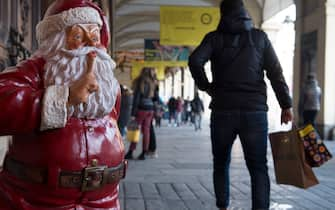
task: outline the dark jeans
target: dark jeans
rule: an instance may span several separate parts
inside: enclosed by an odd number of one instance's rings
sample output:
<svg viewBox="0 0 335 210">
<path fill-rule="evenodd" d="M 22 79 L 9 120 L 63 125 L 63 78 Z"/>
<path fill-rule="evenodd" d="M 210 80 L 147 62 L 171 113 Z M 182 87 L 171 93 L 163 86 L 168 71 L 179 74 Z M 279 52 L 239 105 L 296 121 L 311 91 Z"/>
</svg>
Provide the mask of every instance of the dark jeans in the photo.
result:
<svg viewBox="0 0 335 210">
<path fill-rule="evenodd" d="M 267 159 L 266 155 L 267 151 L 267 140 L 268 130 L 267 113 L 264 111 L 246 112 L 240 111 L 231 111 L 219 112 L 213 111 L 211 115 L 211 135 L 214 166 L 213 176 L 217 207 L 222 208 L 227 208 L 229 204 L 230 183 L 229 178 L 229 169 L 231 158 L 231 151 L 235 138 L 239 135 L 244 154 L 245 161 L 251 177 L 252 199 L 252 210 L 267 209 L 269 208 L 270 189 L 270 183 L 268 174 Z"/>
<path fill-rule="evenodd" d="M 174 110 L 169 110 L 169 123 L 171 123 L 172 118 L 175 122 L 176 124 L 176 111 Z"/>
<path fill-rule="evenodd" d="M 318 111 L 316 110 L 305 110 L 304 112 L 303 110 L 303 115 L 304 125 L 309 124 L 307 123 L 311 123 L 315 128 L 315 121 Z"/>
<path fill-rule="evenodd" d="M 150 139 L 149 148 L 149 152 L 155 152 L 156 150 L 156 136 L 153 124 L 151 122 L 150 129 Z"/>
<path fill-rule="evenodd" d="M 201 113 L 194 113 L 194 124 L 196 132 L 197 130 L 201 130 L 202 117 Z"/>
<path fill-rule="evenodd" d="M 155 123 L 156 127 L 161 127 L 161 121 L 162 117 L 155 117 Z"/>
</svg>

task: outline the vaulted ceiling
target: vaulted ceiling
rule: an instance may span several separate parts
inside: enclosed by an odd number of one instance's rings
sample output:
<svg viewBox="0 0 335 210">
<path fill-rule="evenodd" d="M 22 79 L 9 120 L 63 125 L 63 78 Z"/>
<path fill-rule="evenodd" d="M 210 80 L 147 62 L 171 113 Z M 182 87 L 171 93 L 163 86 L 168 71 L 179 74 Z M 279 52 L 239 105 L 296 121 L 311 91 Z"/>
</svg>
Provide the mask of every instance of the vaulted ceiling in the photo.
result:
<svg viewBox="0 0 335 210">
<path fill-rule="evenodd" d="M 160 6 L 165 5 L 214 7 L 218 7 L 221 1 L 222 0 L 143 0 L 116 0 L 115 7 L 115 24 L 114 28 L 115 44 L 115 51 L 126 50 L 143 50 L 144 44 L 144 39 L 151 38 L 159 38 L 160 34 L 159 33 L 160 25 L 159 10 Z M 256 26 L 260 27 L 263 22 L 271 17 L 278 12 L 292 4 L 293 4 L 293 0 L 243 0 L 249 12 L 253 19 Z"/>
</svg>

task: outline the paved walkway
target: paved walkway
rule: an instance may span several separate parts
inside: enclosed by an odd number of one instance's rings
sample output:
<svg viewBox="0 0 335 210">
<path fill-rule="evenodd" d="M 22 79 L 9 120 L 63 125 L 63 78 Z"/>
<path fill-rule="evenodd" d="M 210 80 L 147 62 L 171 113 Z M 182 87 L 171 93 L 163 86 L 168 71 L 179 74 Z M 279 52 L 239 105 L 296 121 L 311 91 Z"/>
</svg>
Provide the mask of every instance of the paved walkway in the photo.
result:
<svg viewBox="0 0 335 210">
<path fill-rule="evenodd" d="M 143 161 L 135 160 L 129 161 L 129 166 L 126 179 L 121 182 L 120 189 L 120 198 L 122 210 L 216 210 L 212 180 L 212 161 L 209 134 L 208 123 L 205 123 L 203 131 L 195 132 L 192 126 L 174 127 L 164 127 L 156 129 L 158 149 L 158 159 L 147 159 Z M 320 184 L 307 190 L 302 190 L 294 187 L 283 185 L 277 185 L 275 182 L 272 157 L 268 156 L 271 181 L 271 209 L 283 209 L 301 210 L 305 209 L 314 210 L 335 210 L 335 157 L 330 161 L 320 168 L 314 170 L 320 182 Z M 247 209 L 251 209 L 250 188 L 249 176 L 245 165 L 241 148 L 238 139 L 233 147 L 230 177 L 231 177 L 231 202 L 230 209 L 238 210 Z M 335 155 L 335 142 L 327 141 L 326 143 L 331 150 Z M 136 151 L 135 156 L 140 153 L 140 144 Z M 125 142 L 127 150 L 129 142 Z"/>
</svg>

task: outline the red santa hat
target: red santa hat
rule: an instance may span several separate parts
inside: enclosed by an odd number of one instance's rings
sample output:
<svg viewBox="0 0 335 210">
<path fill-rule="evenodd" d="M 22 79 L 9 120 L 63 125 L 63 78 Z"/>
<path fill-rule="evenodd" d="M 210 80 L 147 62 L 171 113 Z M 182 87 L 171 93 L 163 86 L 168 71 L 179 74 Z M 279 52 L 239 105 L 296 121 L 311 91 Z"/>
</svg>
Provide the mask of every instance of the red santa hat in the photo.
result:
<svg viewBox="0 0 335 210">
<path fill-rule="evenodd" d="M 41 43 L 46 40 L 55 33 L 58 33 L 62 31 L 67 27 L 77 24 L 98 24 L 101 29 L 101 43 L 106 47 L 108 46 L 109 38 L 109 30 L 105 20 L 105 17 L 102 10 L 94 3 L 89 0 L 56 0 L 47 10 L 44 17 L 42 21 L 37 25 L 36 30 L 38 42 Z"/>
</svg>

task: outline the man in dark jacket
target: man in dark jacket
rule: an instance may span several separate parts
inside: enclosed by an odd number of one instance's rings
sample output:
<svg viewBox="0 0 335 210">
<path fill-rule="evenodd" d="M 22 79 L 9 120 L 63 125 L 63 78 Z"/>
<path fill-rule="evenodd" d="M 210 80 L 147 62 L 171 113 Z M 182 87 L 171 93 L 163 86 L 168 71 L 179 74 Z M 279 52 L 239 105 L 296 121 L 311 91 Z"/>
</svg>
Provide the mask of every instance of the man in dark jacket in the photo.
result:
<svg viewBox="0 0 335 210">
<path fill-rule="evenodd" d="M 207 34 L 189 58 L 189 65 L 191 73 L 199 89 L 207 92 L 212 98 L 210 106 L 212 110 L 211 119 L 211 134 L 214 169 L 213 176 L 217 207 L 223 210 L 229 206 L 229 169 L 232 145 L 238 134 L 243 148 L 245 160 L 251 177 L 252 197 L 252 209 L 269 209 L 270 185 L 266 158 L 268 125 L 267 114 L 267 102 L 266 85 L 264 81 L 264 71 L 269 79 L 282 109 L 281 118 L 282 124 L 293 120 L 293 115 L 291 109 L 292 103 L 287 85 L 284 78 L 280 64 L 269 40 L 263 31 L 253 28 L 252 21 L 244 7 L 242 0 L 225 0 L 220 4 L 221 18 L 217 30 Z M 213 80 L 210 84 L 204 70 L 204 64 L 210 59 Z"/>
</svg>

